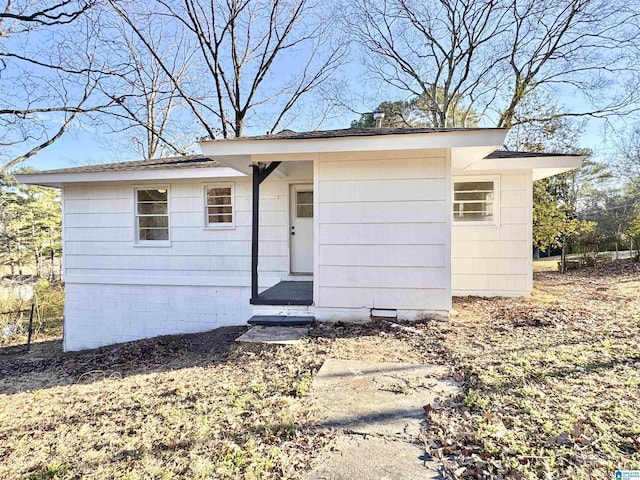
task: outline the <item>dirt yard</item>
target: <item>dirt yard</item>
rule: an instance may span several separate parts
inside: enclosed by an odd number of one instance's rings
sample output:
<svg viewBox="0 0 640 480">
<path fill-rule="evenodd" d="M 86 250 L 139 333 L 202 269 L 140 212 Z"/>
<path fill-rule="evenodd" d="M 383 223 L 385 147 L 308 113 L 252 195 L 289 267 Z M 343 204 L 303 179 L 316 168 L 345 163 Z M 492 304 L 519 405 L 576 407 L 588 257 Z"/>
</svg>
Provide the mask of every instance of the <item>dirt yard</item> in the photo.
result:
<svg viewBox="0 0 640 480">
<path fill-rule="evenodd" d="M 326 357 L 450 365 L 452 375 L 464 385 L 465 393 L 449 405 L 425 408 L 427 424 L 424 439 L 427 451 L 446 465 L 445 478 L 535 478 L 610 479 L 615 468 L 640 470 L 640 268 L 625 261 L 604 268 L 574 271 L 564 276 L 554 272 L 537 272 L 535 293 L 532 299 L 458 299 L 453 303 L 457 314 L 450 321 L 423 321 L 403 329 L 384 321 L 366 325 L 318 325 L 299 346 L 236 346 L 234 340 L 245 328 L 226 328 L 203 334 L 155 339 L 73 354 L 59 354 L 59 342 L 53 341 L 37 346 L 31 355 L 0 355 L 0 478 L 64 479 L 87 478 L 213 478 L 228 479 L 299 478 L 309 469 L 321 449 L 331 443 L 335 432 L 317 426 L 308 398 L 310 382 Z"/>
</svg>

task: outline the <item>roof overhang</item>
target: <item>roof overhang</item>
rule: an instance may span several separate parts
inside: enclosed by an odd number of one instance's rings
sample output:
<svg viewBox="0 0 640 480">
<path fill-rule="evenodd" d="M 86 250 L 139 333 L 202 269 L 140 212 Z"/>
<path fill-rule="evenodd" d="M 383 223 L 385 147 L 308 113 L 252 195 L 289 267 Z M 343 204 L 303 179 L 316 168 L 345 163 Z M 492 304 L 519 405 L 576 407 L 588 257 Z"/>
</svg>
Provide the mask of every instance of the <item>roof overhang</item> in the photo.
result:
<svg viewBox="0 0 640 480">
<path fill-rule="evenodd" d="M 452 164 L 459 169 L 482 158 L 503 145 L 508 129 L 483 129 L 420 133 L 405 133 L 401 134 L 348 136 L 324 138 L 294 139 L 258 139 L 204 140 L 200 142 L 202 153 L 246 175 L 251 175 L 251 163 L 279 160 L 283 162 L 312 160 L 320 153 L 333 153 L 367 151 L 395 151 L 425 149 L 452 149 Z"/>
<path fill-rule="evenodd" d="M 175 180 L 190 180 L 235 177 L 252 175 L 252 165 L 257 163 L 282 162 L 272 175 L 281 178 L 286 177 L 293 162 L 314 161 L 322 153 L 375 152 L 394 152 L 414 150 L 445 149 L 450 151 L 452 168 L 468 171 L 499 170 L 532 170 L 534 181 L 580 167 L 585 156 L 569 155 L 539 154 L 524 152 L 496 151 L 504 142 L 508 129 L 480 128 L 389 133 L 379 134 L 366 132 L 350 135 L 343 130 L 336 136 L 297 138 L 260 137 L 225 140 L 204 140 L 199 143 L 206 159 L 217 161 L 217 166 L 201 165 L 197 166 L 183 165 L 179 168 L 141 168 L 138 162 L 124 163 L 116 169 L 110 164 L 106 165 L 113 170 L 83 171 L 67 171 L 63 170 L 38 173 L 17 174 L 16 178 L 23 183 L 54 187 L 60 187 L 66 184 L 105 182 L 147 182 Z"/>
<path fill-rule="evenodd" d="M 161 181 L 179 179 L 188 179 L 228 177 L 236 177 L 245 175 L 229 167 L 213 167 L 209 168 L 192 168 L 170 169 L 136 170 L 101 172 L 63 173 L 45 173 L 15 174 L 16 179 L 21 183 L 53 187 L 60 187 L 66 184 L 102 182 L 112 182 Z"/>
<path fill-rule="evenodd" d="M 484 158 L 474 162 L 464 169 L 471 171 L 494 170 L 512 170 L 531 169 L 533 173 L 533 180 L 537 180 L 555 175 L 579 168 L 586 156 L 572 155 L 549 155 L 551 156 L 492 158 Z"/>
</svg>

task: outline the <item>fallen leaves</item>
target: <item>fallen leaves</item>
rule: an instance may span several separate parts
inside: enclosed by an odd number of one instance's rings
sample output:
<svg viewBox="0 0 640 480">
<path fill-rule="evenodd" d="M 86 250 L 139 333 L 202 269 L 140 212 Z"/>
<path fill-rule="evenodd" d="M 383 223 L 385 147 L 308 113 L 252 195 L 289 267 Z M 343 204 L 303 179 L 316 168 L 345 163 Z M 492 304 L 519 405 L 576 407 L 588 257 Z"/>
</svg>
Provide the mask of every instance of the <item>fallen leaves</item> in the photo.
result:
<svg viewBox="0 0 640 480">
<path fill-rule="evenodd" d="M 52 471 L 61 479 L 88 476 L 96 478 L 298 478 L 332 435 L 330 431 L 313 427 L 313 413 L 305 400 L 295 394 L 307 383 L 324 359 L 314 345 L 275 347 L 236 347 L 234 340 L 244 328 L 230 328 L 194 335 L 153 339 L 34 361 L 24 358 L 0 365 L 0 385 L 3 408 L 0 417 L 0 478 L 46 477 Z M 64 472 L 55 465 L 65 465 Z"/>
<path fill-rule="evenodd" d="M 612 478 L 615 467 L 640 468 L 640 458 L 637 441 L 640 435 L 640 406 L 637 395 L 640 387 L 640 289 L 619 288 L 623 285 L 640 285 L 640 265 L 623 260 L 596 268 L 577 270 L 564 275 L 553 272 L 536 273 L 534 296 L 529 299 L 455 298 L 454 307 L 459 312 L 446 336 L 446 354 L 466 389 L 465 398 L 442 409 L 426 411 L 428 421 L 427 444 L 431 453 L 441 458 L 447 467 L 447 478 L 573 478 L 577 479 Z"/>
<path fill-rule="evenodd" d="M 234 340 L 244 328 L 221 329 L 201 334 L 152 339 L 90 351 L 35 359 L 30 355 L 0 362 L 0 458 L 0 478 L 23 478 L 33 473 L 64 478 L 126 476 L 130 478 L 297 478 L 303 475 L 323 445 L 331 440 L 332 432 L 314 427 L 314 414 L 306 399 L 311 380 L 326 357 L 450 365 L 450 376 L 463 385 L 466 394 L 443 403 L 425 405 L 425 445 L 432 456 L 446 464 L 446 478 L 466 479 L 611 478 L 614 467 L 640 468 L 640 266 L 626 261 L 593 269 L 576 270 L 564 276 L 554 272 L 536 273 L 533 298 L 516 299 L 455 298 L 456 315 L 448 321 L 394 322 L 379 321 L 363 325 L 319 324 L 299 347 L 234 347 Z"/>
</svg>

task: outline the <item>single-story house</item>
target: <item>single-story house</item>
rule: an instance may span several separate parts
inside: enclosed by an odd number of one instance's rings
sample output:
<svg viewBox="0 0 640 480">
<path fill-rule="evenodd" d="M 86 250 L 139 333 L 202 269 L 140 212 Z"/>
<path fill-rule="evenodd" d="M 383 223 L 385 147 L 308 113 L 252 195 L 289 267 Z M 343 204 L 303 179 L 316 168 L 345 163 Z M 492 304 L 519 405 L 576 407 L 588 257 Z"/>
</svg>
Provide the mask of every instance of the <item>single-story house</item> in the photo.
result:
<svg viewBox="0 0 640 480">
<path fill-rule="evenodd" d="M 492 128 L 349 129 L 300 133 L 289 131 L 264 136 L 200 141 L 201 155 L 86 166 L 18 175 L 20 182 L 61 188 L 63 207 L 63 253 L 65 289 L 64 350 L 78 350 L 153 336 L 203 331 L 217 327 L 244 324 L 255 315 L 314 316 L 317 320 L 368 321 L 372 315 L 412 319 L 449 314 L 453 295 L 526 296 L 532 291 L 532 181 L 579 167 L 581 156 L 500 151 L 508 130 Z"/>
</svg>

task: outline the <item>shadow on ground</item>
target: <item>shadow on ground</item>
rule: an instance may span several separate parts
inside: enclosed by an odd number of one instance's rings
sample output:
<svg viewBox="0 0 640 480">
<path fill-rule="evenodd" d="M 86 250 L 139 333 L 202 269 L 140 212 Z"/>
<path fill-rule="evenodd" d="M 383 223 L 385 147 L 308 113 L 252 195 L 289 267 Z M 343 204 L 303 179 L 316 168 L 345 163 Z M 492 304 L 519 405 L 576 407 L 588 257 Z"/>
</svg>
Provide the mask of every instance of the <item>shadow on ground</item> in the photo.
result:
<svg viewBox="0 0 640 480">
<path fill-rule="evenodd" d="M 261 344 L 237 346 L 235 340 L 247 330 L 246 325 L 216 329 L 208 332 L 151 338 L 79 352 L 62 352 L 62 340 L 58 339 L 34 344 L 31 352 L 21 351 L 14 347 L 0 348 L 0 393 L 9 394 L 29 390 L 81 383 L 86 384 L 114 377 L 122 378 L 134 375 L 227 363 L 238 361 L 230 354 L 238 348 L 256 352 L 267 349 L 277 349 L 279 346 Z M 330 324 L 317 324 L 308 334 L 309 340 L 318 350 L 320 356 L 327 354 L 335 339 L 360 339 L 364 341 L 380 336 L 389 338 L 404 337 L 404 333 L 387 321 L 357 325 L 340 323 Z M 440 348 L 441 344 L 433 336 L 433 343 Z M 33 376 L 33 383 L 28 379 Z M 430 363 L 427 358 L 424 363 Z"/>
<path fill-rule="evenodd" d="M 15 393 L 36 388 L 47 388 L 78 383 L 90 383 L 114 376 L 125 377 L 138 374 L 156 372 L 222 363 L 228 360 L 228 356 L 235 346 L 235 339 L 245 331 L 247 327 L 225 327 L 207 332 L 183 335 L 159 337 L 103 347 L 79 352 L 62 352 L 61 340 L 53 340 L 34 344 L 31 352 L 17 352 L 13 346 L 0 350 L 0 393 Z M 27 378 L 30 374 L 37 374 L 38 378 L 37 384 L 31 385 Z"/>
</svg>

